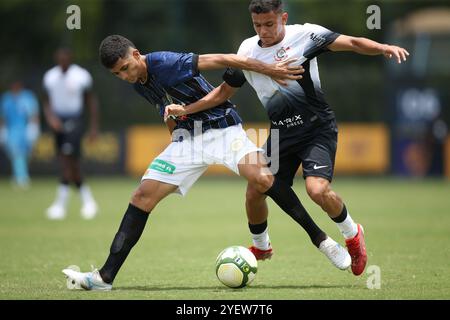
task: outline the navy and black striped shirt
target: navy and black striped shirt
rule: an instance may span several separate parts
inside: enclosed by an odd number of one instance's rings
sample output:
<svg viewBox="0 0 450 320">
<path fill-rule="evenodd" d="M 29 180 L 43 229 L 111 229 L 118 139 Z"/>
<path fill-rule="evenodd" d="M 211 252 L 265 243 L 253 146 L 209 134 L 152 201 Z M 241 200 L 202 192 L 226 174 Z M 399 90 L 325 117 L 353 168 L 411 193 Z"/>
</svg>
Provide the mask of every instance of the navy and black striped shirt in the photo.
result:
<svg viewBox="0 0 450 320">
<path fill-rule="evenodd" d="M 166 106 L 172 103 L 187 105 L 193 103 L 207 95 L 207 94 L 215 88 L 199 73 L 198 66 L 198 55 L 191 53 L 178 53 L 165 51 L 163 52 L 154 52 L 146 55 L 148 79 L 144 85 L 139 82 L 134 84 L 135 90 L 158 109 L 160 115 L 163 117 Z M 175 129 L 185 129 L 192 133 L 194 129 L 194 122 L 201 121 L 202 128 L 202 132 L 212 128 L 224 128 L 241 123 L 242 121 L 231 101 L 227 101 L 211 109 L 188 115 L 182 119 L 176 119 L 176 125 Z"/>
</svg>

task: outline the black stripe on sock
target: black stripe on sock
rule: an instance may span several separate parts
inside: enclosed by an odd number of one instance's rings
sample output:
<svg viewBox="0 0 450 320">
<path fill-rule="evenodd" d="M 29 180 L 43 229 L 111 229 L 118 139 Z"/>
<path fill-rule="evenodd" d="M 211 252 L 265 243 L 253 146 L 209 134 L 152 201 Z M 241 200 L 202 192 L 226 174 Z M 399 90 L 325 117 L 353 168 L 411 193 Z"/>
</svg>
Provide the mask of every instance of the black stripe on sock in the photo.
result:
<svg viewBox="0 0 450 320">
<path fill-rule="evenodd" d="M 344 203 L 343 208 L 340 214 L 340 215 L 334 218 L 330 218 L 335 222 L 338 223 L 342 223 L 346 219 L 348 214 L 345 204 Z"/>
<path fill-rule="evenodd" d="M 257 235 L 255 234 L 260 234 L 264 232 L 267 228 L 267 220 L 260 224 L 252 224 L 248 223 L 249 228 L 251 233 Z"/>
</svg>

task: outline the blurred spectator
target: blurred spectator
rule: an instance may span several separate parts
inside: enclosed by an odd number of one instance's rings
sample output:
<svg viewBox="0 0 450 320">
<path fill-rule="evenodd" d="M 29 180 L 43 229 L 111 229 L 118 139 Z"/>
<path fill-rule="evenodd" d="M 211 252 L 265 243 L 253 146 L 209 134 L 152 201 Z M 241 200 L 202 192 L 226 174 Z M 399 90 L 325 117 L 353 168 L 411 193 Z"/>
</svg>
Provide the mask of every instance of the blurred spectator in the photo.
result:
<svg viewBox="0 0 450 320">
<path fill-rule="evenodd" d="M 56 66 L 46 72 L 43 79 L 44 88 L 46 93 L 44 99 L 44 112 L 47 123 L 54 134 L 57 152 L 61 167 L 60 182 L 54 202 L 47 210 L 47 218 L 52 219 L 64 219 L 66 215 L 66 207 L 69 194 L 69 184 L 71 183 L 79 190 L 82 203 L 81 214 L 84 219 L 93 219 L 97 213 L 98 208 L 89 187 L 84 183 L 81 171 L 81 142 L 83 134 L 83 108 L 86 103 L 90 110 L 90 125 L 89 138 L 91 142 L 97 137 L 97 123 L 98 119 L 97 102 L 92 91 L 92 77 L 88 71 L 72 62 L 72 53 L 70 49 L 60 47 L 55 54 Z"/>
<path fill-rule="evenodd" d="M 30 90 L 26 90 L 20 80 L 17 80 L 12 83 L 9 91 L 3 94 L 1 98 L 0 115 L 0 143 L 4 145 L 12 164 L 13 182 L 17 187 L 25 189 L 29 187 L 30 179 L 28 168 L 28 159 L 31 153 L 33 146 L 40 134 L 38 106 L 38 102 L 35 96 Z"/>
</svg>

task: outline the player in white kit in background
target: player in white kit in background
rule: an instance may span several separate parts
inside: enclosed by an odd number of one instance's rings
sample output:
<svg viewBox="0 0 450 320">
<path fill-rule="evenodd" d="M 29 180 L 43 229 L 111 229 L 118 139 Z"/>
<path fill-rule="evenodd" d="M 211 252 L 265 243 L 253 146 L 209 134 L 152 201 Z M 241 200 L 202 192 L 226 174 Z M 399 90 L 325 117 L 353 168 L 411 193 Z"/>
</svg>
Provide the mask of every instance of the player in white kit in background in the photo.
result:
<svg viewBox="0 0 450 320">
<path fill-rule="evenodd" d="M 43 84 L 46 95 L 44 99 L 44 116 L 55 137 L 55 142 L 60 168 L 60 183 L 57 189 L 56 198 L 46 212 L 49 219 L 56 220 L 64 219 L 66 215 L 69 192 L 69 185 L 73 184 L 79 191 L 82 203 L 81 212 L 82 218 L 91 219 L 97 215 L 98 207 L 90 189 L 84 181 L 81 170 L 81 141 L 83 134 L 83 109 L 86 104 L 90 112 L 90 124 L 89 137 L 90 141 L 96 140 L 98 124 L 98 110 L 97 101 L 92 92 L 92 77 L 88 71 L 72 62 L 72 52 L 66 48 L 61 48 L 54 54 L 57 65 L 46 72 L 43 79 Z"/>
</svg>

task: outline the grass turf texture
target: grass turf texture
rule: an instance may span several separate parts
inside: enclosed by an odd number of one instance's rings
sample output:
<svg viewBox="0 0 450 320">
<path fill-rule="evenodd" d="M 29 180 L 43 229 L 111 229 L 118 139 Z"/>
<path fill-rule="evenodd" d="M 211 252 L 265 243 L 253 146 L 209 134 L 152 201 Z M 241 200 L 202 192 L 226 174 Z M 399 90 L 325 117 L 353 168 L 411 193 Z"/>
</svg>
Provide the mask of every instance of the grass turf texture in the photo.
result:
<svg viewBox="0 0 450 320">
<path fill-rule="evenodd" d="M 270 200 L 269 230 L 275 253 L 271 261 L 259 262 L 257 275 L 251 286 L 241 289 L 229 289 L 222 285 L 215 276 L 214 262 L 219 252 L 231 245 L 247 245 L 251 243 L 244 208 L 245 181 L 237 179 L 202 178 L 184 198 L 173 194 L 158 205 L 150 217 L 143 235 L 120 271 L 111 292 L 68 291 L 61 269 L 72 264 L 78 265 L 84 271 L 90 271 L 90 264 L 100 267 L 106 259 L 111 241 L 118 227 L 131 194 L 137 185 L 138 179 L 116 178 L 90 178 L 89 183 L 101 208 L 101 214 L 93 221 L 84 221 L 80 216 L 78 194 L 71 192 L 69 214 L 65 221 L 47 221 L 43 213 L 54 198 L 56 179 L 34 179 L 31 190 L 20 192 L 14 191 L 4 179 L 0 183 L 0 299 L 264 299 L 450 299 L 450 183 L 439 180 L 354 179 L 338 177 L 333 184 L 335 190 L 343 197 L 354 220 L 365 225 L 368 265 L 380 266 L 381 273 L 381 288 L 369 290 L 366 285 L 370 273 L 355 278 L 350 272 L 337 270 L 310 242 L 305 232 Z M 306 196 L 302 179 L 298 178 L 294 188 L 317 223 L 333 238 L 343 244 L 343 239 L 333 222 L 314 204 Z"/>
</svg>

